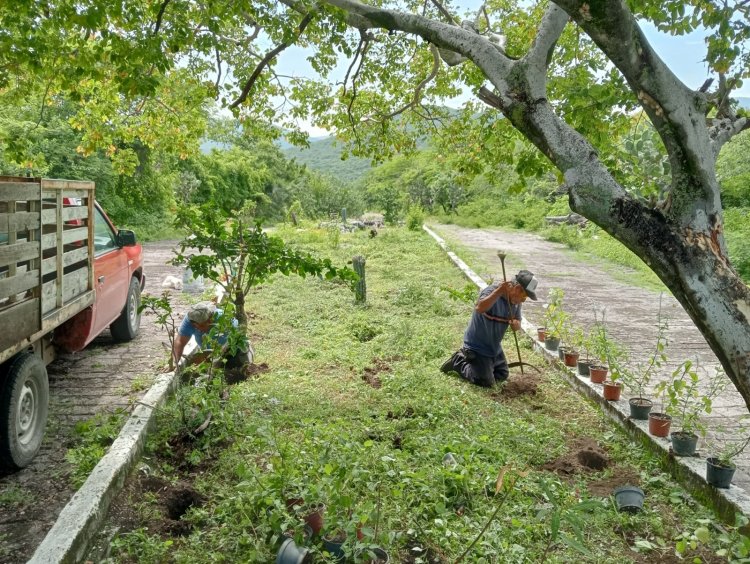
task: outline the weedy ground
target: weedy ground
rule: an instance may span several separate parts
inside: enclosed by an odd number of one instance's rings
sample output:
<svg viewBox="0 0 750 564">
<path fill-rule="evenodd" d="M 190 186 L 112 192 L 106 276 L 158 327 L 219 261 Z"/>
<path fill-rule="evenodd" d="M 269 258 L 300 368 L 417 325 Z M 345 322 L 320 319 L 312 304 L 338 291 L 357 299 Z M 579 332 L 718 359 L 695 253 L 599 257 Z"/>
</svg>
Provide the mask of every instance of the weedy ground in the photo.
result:
<svg viewBox="0 0 750 564">
<path fill-rule="evenodd" d="M 439 366 L 459 346 L 472 305 L 450 296 L 460 294 L 466 282 L 431 239 L 422 232 L 386 227 L 374 238 L 365 233 L 341 234 L 334 242 L 325 230 L 279 228 L 277 234 L 300 247 L 343 264 L 357 254 L 366 257 L 367 306 L 357 306 L 347 286 L 316 278 L 276 277 L 249 295 L 250 333 L 259 366 L 251 379 L 231 387 L 195 374 L 159 416 L 158 430 L 150 439 L 143 463 L 115 504 L 111 519 L 120 530 L 110 545 L 112 562 L 273 562 L 284 534 L 306 543 L 319 563 L 329 560 L 318 537 L 305 541 L 302 519 L 312 505 L 325 504 L 325 533 L 346 532 L 345 551 L 354 561 L 362 561 L 367 547 L 380 546 L 388 550 L 392 562 L 456 562 L 467 551 L 463 562 L 634 562 L 675 561 L 718 562 L 747 555 L 747 540 L 696 502 L 594 407 L 569 388 L 563 377 L 524 347 L 524 355 L 545 370 L 537 377 L 513 372 L 508 384 L 490 391 L 440 373 Z M 615 485 L 637 484 L 647 493 L 643 511 L 635 515 L 617 512 L 610 495 Z M 512 342 L 504 347 L 513 356 Z"/>
</svg>

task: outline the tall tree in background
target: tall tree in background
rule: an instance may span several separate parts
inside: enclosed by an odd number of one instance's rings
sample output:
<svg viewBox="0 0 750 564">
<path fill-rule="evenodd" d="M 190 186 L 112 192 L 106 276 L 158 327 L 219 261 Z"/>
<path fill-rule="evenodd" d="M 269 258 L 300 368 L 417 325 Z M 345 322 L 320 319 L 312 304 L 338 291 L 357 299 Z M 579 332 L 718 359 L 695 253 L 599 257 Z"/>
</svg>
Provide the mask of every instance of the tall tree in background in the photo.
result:
<svg viewBox="0 0 750 564">
<path fill-rule="evenodd" d="M 42 3 L 8 0 L 0 6 L 0 87 L 22 94 L 27 84 L 44 84 L 47 90 L 83 100 L 91 110 L 76 121 L 86 132 L 87 147 L 94 148 L 137 129 L 149 146 L 164 143 L 187 148 L 197 123 L 187 119 L 203 88 L 244 119 L 294 129 L 297 119 L 308 116 L 352 143 L 352 151 L 385 157 L 414 147 L 416 137 L 426 131 L 445 136 L 445 145 L 461 174 L 477 173 L 498 164 L 512 162 L 521 180 L 555 166 L 573 209 L 605 229 L 641 257 L 672 291 L 710 343 L 733 382 L 750 406 L 750 293 L 727 258 L 721 198 L 715 170 L 716 157 L 724 143 L 749 125 L 747 118 L 736 115 L 729 95 L 750 72 L 748 3 L 711 0 L 601 0 L 597 2 L 569 0 L 520 6 L 512 0 L 490 2 L 462 22 L 451 4 L 440 0 L 364 3 L 353 0 L 195 3 L 182 0 L 137 3 L 108 0 L 64 0 Z M 621 166 L 621 135 L 632 127 L 630 112 L 640 106 L 655 129 L 669 161 L 670 183 L 657 199 L 640 198 L 625 184 L 640 176 Z M 715 84 L 684 85 L 649 46 L 636 18 L 647 19 L 663 30 L 682 35 L 701 26 L 707 32 L 706 59 Z M 274 65 L 292 44 L 314 48 L 309 65 L 322 76 L 334 73 L 330 83 L 309 79 L 288 80 Z M 486 107 L 471 102 L 455 115 L 438 109 L 435 102 L 464 88 L 474 91 Z M 342 57 L 349 59 L 343 78 L 334 72 Z M 130 109 L 113 116 L 105 111 L 111 104 Z"/>
</svg>

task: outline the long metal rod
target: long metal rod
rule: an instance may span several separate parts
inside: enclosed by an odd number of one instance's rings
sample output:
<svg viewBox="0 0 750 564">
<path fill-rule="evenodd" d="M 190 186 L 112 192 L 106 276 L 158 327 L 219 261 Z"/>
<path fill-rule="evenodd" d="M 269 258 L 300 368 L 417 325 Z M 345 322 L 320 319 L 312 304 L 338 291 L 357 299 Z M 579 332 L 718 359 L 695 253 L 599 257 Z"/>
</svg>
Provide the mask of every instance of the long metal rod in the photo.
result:
<svg viewBox="0 0 750 564">
<path fill-rule="evenodd" d="M 524 372 L 523 363 L 521 356 L 519 343 L 517 338 L 516 331 L 511 327 L 519 362 L 519 366 L 521 371 L 522 376 L 525 376 Z M 507 283 L 506 271 L 505 268 L 504 261 L 506 257 L 505 253 L 498 251 L 497 254 L 498 257 L 501 261 L 503 276 L 504 283 Z M 508 303 L 510 314 L 509 318 L 512 320 L 513 319 L 512 312 L 512 305 L 510 301 L 508 288 L 506 286 L 506 299 Z"/>
</svg>

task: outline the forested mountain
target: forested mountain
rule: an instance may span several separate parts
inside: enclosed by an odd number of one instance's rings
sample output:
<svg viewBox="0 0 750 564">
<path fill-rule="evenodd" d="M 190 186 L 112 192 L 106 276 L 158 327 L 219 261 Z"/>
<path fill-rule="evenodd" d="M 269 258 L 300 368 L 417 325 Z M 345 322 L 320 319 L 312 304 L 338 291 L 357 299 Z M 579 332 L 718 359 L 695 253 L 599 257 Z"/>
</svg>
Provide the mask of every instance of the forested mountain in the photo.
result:
<svg viewBox="0 0 750 564">
<path fill-rule="evenodd" d="M 324 174 L 332 176 L 343 182 L 354 182 L 360 179 L 372 168 L 369 159 L 350 156 L 345 160 L 341 159 L 343 145 L 336 143 L 333 137 L 326 137 L 318 140 L 311 140 L 309 148 L 290 147 L 283 149 L 283 154 L 290 159 L 294 159 L 297 163 L 306 165 L 311 169 Z"/>
</svg>

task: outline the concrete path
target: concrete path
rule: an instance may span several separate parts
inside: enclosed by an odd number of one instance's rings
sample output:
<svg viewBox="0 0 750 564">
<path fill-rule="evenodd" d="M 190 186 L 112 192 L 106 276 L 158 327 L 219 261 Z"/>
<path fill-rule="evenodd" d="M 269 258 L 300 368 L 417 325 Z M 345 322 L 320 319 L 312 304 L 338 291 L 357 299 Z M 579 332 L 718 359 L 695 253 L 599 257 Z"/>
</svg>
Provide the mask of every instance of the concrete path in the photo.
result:
<svg viewBox="0 0 750 564">
<path fill-rule="evenodd" d="M 589 329 L 594 320 L 594 308 L 605 308 L 608 331 L 613 339 L 627 348 L 632 361 L 644 362 L 652 352 L 656 341 L 659 292 L 645 289 L 620 281 L 627 278 L 627 268 L 620 269 L 625 276 L 616 276 L 604 268 L 578 258 L 563 245 L 549 242 L 534 234 L 488 229 L 472 229 L 449 225 L 431 225 L 450 244 L 457 244 L 476 256 L 477 263 L 489 265 L 490 272 L 478 272 L 485 280 L 502 278 L 501 264 L 495 253 L 500 249 L 507 253 L 506 269 L 509 277 L 522 268 L 532 270 L 540 281 L 538 302 L 527 301 L 524 307 L 524 316 L 541 325 L 543 309 L 550 288 L 561 288 L 565 294 L 563 307 L 571 316 L 575 325 Z M 669 322 L 667 355 L 669 359 L 667 365 L 652 382 L 650 393 L 659 381 L 670 378 L 673 370 L 686 359 L 696 360 L 712 374 L 718 362 L 705 340 L 676 300 L 666 292 L 662 299 L 662 312 Z M 700 456 L 712 456 L 727 444 L 743 441 L 750 429 L 742 433 L 740 417 L 748 414 L 748 409 L 730 382 L 725 391 L 715 400 L 712 414 L 704 419 L 709 430 L 705 442 L 698 447 Z M 738 468 L 733 483 L 750 493 L 750 448 L 737 458 Z M 458 253 L 471 264 L 465 253 Z"/>
</svg>

